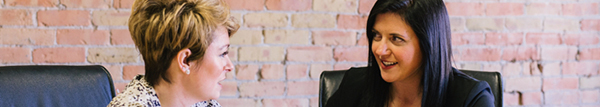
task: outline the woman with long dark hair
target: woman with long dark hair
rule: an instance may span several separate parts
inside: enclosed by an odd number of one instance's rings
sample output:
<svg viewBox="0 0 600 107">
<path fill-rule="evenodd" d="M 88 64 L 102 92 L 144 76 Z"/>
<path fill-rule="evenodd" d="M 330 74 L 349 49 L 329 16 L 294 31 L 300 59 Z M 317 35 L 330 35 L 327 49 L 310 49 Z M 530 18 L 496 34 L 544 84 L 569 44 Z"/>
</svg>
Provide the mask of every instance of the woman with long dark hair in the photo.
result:
<svg viewBox="0 0 600 107">
<path fill-rule="evenodd" d="M 477 80 L 457 70 L 451 66 L 451 31 L 447 12 L 443 0 L 378 0 L 373 7 L 368 18 L 366 31 L 369 42 L 369 62 L 368 67 L 358 68 L 352 68 L 347 71 L 338 89 L 326 103 L 326 107 L 351 107 L 355 106 L 364 107 L 416 107 L 420 106 L 427 107 L 485 107 L 494 106 L 494 97 L 487 82 Z"/>
</svg>

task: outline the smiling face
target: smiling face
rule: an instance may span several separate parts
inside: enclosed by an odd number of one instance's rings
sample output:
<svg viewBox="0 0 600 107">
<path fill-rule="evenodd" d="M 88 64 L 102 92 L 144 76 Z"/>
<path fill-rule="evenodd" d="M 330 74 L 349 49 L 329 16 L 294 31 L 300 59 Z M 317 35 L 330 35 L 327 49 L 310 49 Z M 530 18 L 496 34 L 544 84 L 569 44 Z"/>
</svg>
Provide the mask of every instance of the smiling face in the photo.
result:
<svg viewBox="0 0 600 107">
<path fill-rule="evenodd" d="M 217 99 L 220 95 L 220 91 L 222 87 L 219 82 L 226 78 L 225 74 L 233 69 L 233 65 L 230 60 L 228 56 L 229 42 L 229 35 L 226 28 L 224 26 L 220 26 L 213 32 L 214 38 L 212 42 L 208 47 L 204 56 L 201 60 L 194 61 L 190 63 L 192 68 L 189 75 L 189 76 L 193 77 L 184 81 L 185 86 L 186 90 L 190 90 L 194 95 L 200 99 Z"/>
<path fill-rule="evenodd" d="M 377 15 L 374 26 L 372 31 L 375 35 L 372 42 L 372 51 L 379 66 L 382 78 L 387 82 L 391 83 L 396 82 L 407 80 L 407 78 L 420 78 L 420 74 L 422 74 L 422 69 L 420 69 L 422 64 L 422 54 L 419 45 L 419 41 L 416 35 L 410 26 L 405 22 L 401 16 L 393 13 L 385 13 Z"/>
</svg>

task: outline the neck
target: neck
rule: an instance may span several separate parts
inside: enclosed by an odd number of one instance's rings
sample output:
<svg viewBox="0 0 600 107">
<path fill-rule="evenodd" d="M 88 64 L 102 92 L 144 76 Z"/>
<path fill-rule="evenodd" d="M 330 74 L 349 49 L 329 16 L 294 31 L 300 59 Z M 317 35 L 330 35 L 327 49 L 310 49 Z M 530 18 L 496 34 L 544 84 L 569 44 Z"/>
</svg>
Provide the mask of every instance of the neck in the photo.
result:
<svg viewBox="0 0 600 107">
<path fill-rule="evenodd" d="M 420 106 L 421 104 L 423 90 L 423 86 L 421 82 L 422 75 L 423 75 L 422 71 L 418 71 L 414 74 L 413 74 L 404 80 L 391 83 L 390 90 L 390 97 L 389 104 L 388 102 L 389 107 L 404 107 L 408 106 L 411 107 Z"/>
<path fill-rule="evenodd" d="M 157 94 L 160 104 L 165 107 L 188 107 L 195 103 L 196 102 L 193 102 L 192 98 L 188 97 L 183 88 L 178 88 L 183 86 L 180 86 L 179 82 L 171 81 L 171 83 L 168 83 L 162 80 L 160 80 L 160 82 L 154 86 L 154 88 Z"/>
</svg>

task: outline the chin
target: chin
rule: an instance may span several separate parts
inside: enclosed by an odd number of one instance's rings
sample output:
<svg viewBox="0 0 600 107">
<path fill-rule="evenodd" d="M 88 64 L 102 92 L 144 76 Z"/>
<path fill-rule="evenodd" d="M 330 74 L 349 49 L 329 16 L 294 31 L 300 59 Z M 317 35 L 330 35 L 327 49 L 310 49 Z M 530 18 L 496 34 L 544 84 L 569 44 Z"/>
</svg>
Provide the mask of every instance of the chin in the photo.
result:
<svg viewBox="0 0 600 107">
<path fill-rule="evenodd" d="M 387 82 L 390 83 L 394 81 L 396 80 L 394 78 L 389 76 L 391 74 L 388 74 L 382 71 L 381 74 L 382 79 Z"/>
</svg>

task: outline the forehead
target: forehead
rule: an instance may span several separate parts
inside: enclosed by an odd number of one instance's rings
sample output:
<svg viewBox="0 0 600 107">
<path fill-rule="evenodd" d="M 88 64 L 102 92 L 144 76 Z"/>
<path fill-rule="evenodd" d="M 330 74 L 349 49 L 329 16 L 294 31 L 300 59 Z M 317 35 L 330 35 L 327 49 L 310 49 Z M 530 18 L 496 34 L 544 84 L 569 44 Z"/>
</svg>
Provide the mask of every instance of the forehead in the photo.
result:
<svg viewBox="0 0 600 107">
<path fill-rule="evenodd" d="M 213 44 L 229 44 L 229 38 L 230 36 L 227 29 L 223 26 L 218 26 L 212 33 L 213 38 L 212 43 Z"/>
<path fill-rule="evenodd" d="M 402 16 L 399 15 L 394 13 L 383 13 L 377 15 L 376 18 L 373 28 L 374 29 L 380 32 L 382 32 L 389 31 L 387 32 L 396 31 L 412 31 L 411 27 L 403 20 Z"/>
</svg>

